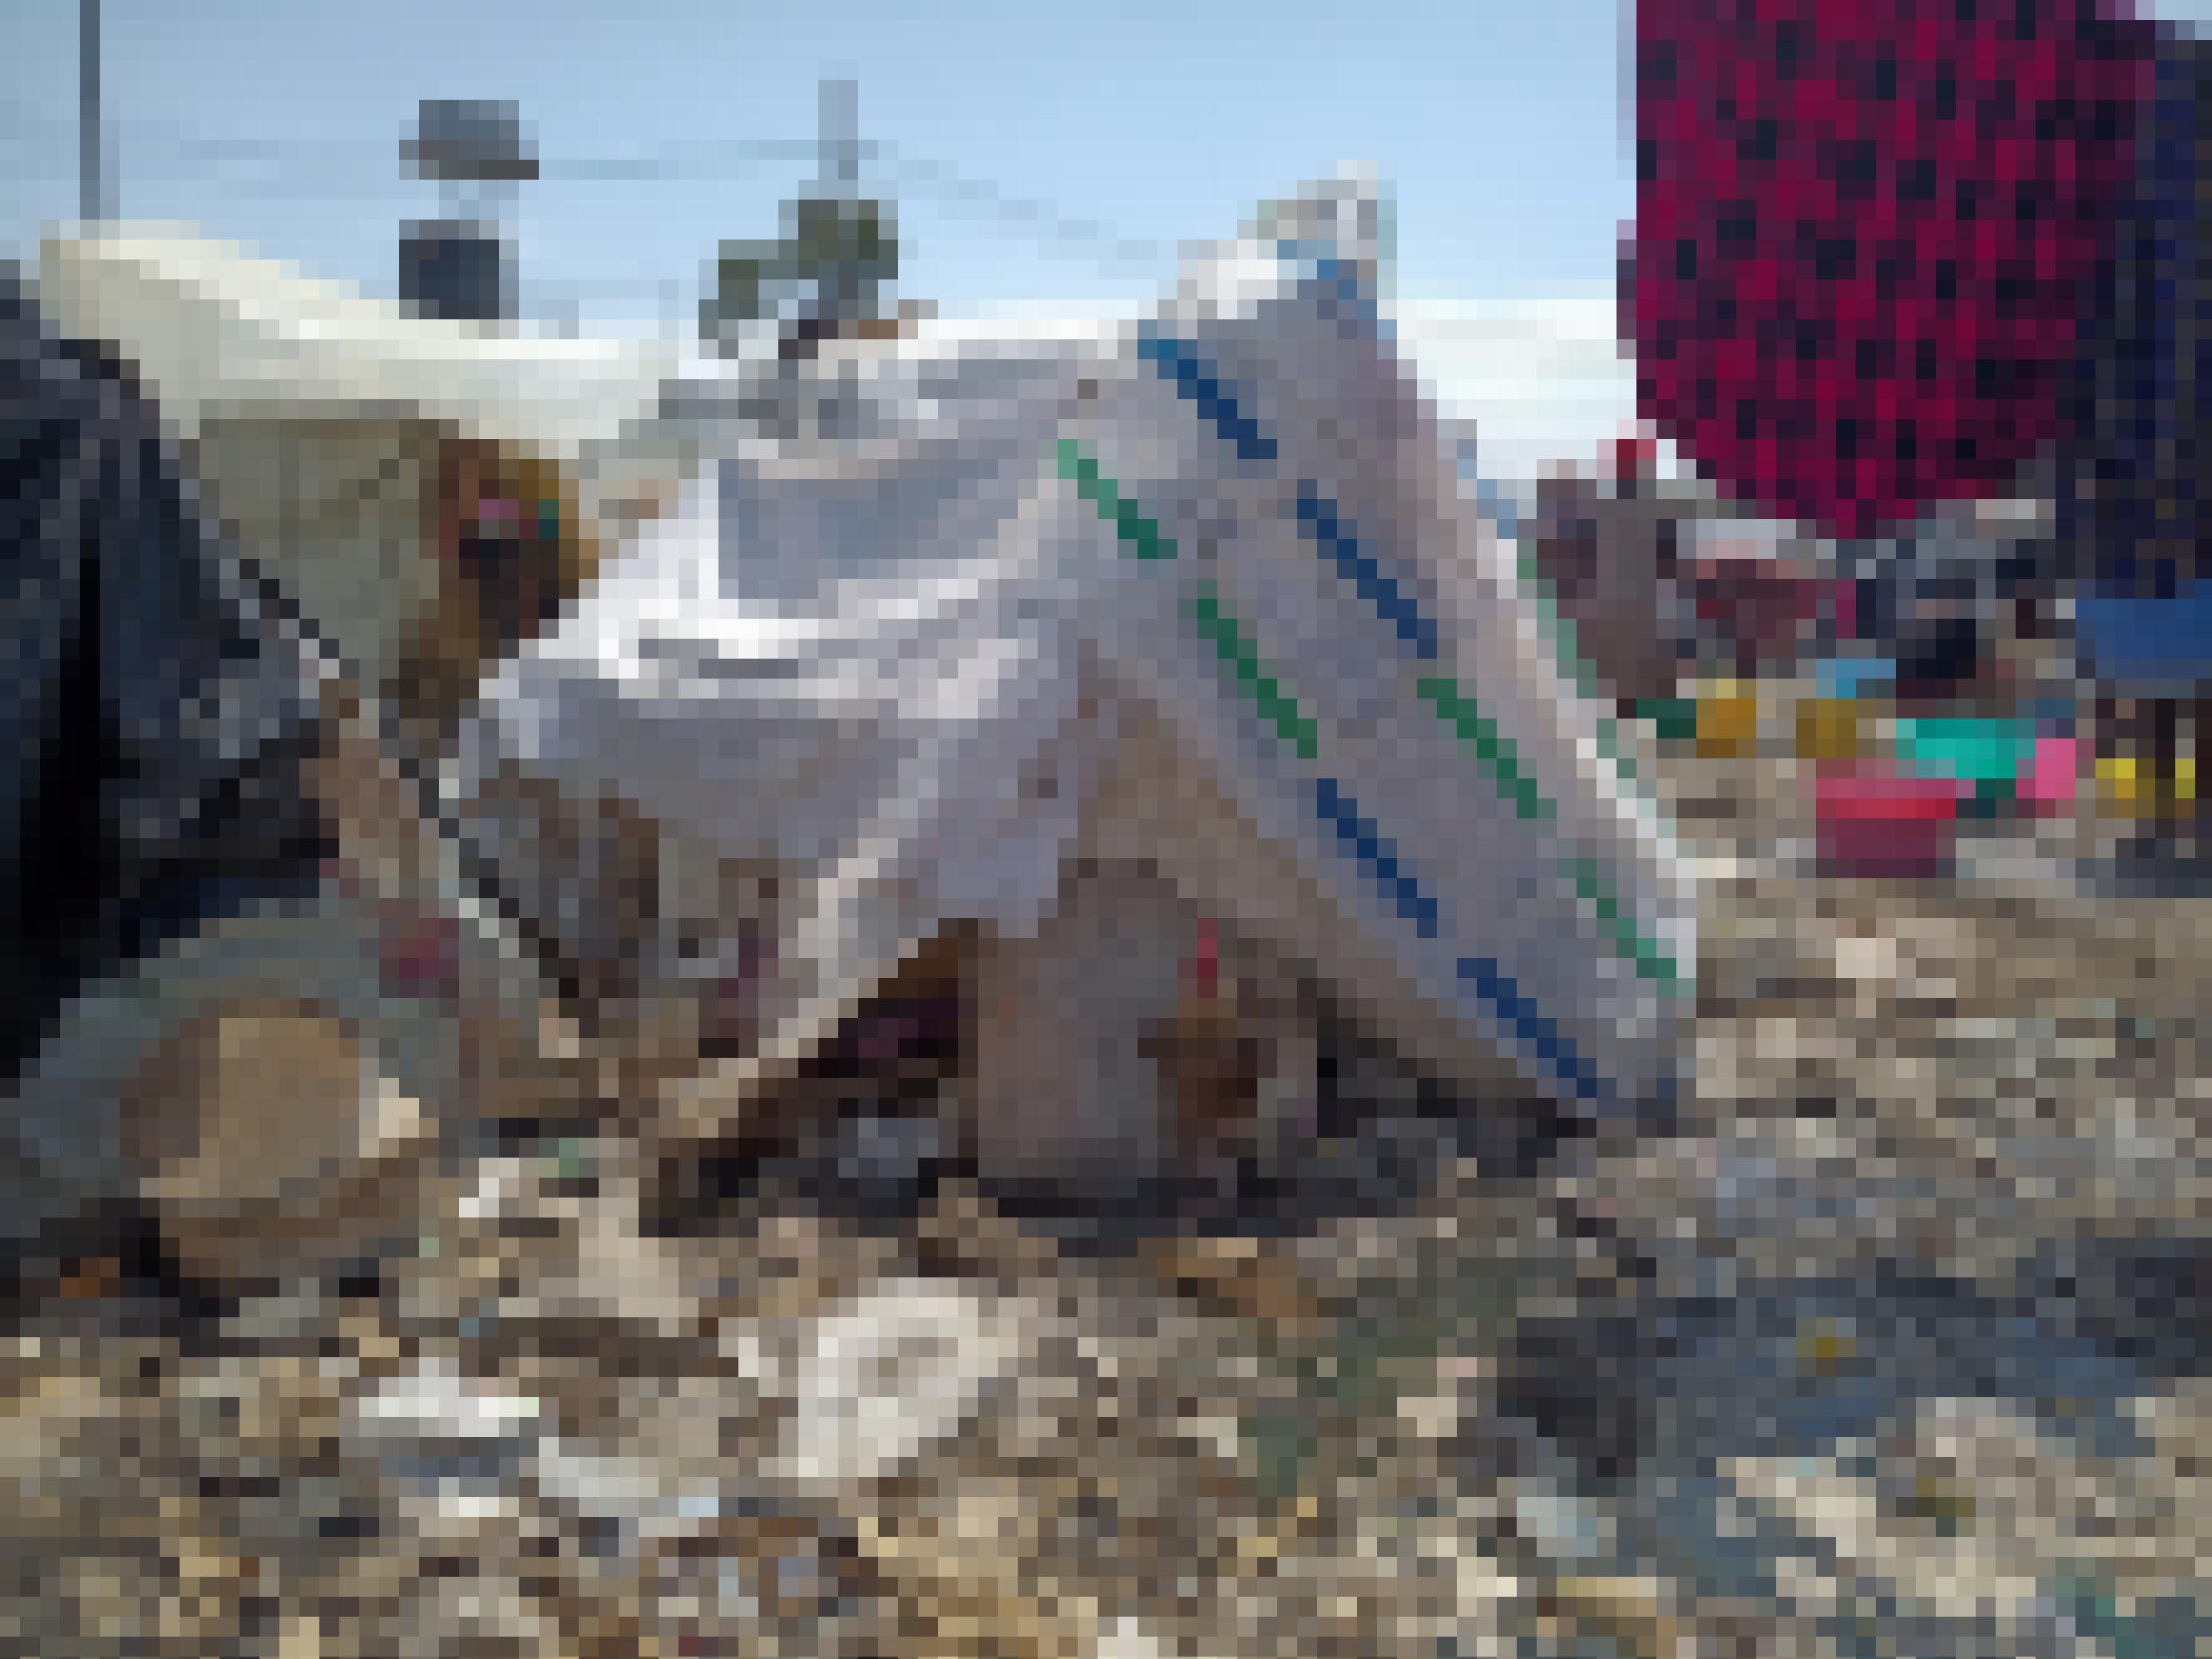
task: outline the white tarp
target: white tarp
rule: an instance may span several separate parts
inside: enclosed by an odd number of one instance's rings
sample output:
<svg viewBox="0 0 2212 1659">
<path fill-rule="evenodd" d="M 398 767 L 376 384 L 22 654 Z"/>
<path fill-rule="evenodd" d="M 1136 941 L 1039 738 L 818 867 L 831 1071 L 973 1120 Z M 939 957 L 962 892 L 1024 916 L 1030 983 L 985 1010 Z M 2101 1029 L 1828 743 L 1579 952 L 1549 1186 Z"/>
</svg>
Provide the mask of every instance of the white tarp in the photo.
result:
<svg viewBox="0 0 2212 1659">
<path fill-rule="evenodd" d="M 810 407 L 804 429 L 732 426 L 672 512 L 605 572 L 574 617 L 494 681 L 465 749 L 465 770 L 507 757 L 579 787 L 614 793 L 738 857 L 766 857 L 810 876 L 770 1008 L 789 1027 L 865 990 L 920 939 L 953 919 L 981 919 L 1018 936 L 1037 926 L 1106 783 L 1139 852 L 1151 824 L 1163 863 L 1206 905 L 1311 965 L 1434 1062 L 1457 1067 L 1468 1046 L 1508 1057 L 1528 1079 L 1589 1107 L 1637 1100 L 1674 1066 L 1674 968 L 1694 957 L 1686 880 L 1658 824 L 1618 783 L 1593 709 L 1571 692 L 1504 548 L 1462 501 L 1434 409 L 1376 313 L 1376 199 L 1346 181 L 1316 187 L 1193 264 L 1155 319 L 1085 342 L 927 341 L 815 366 L 777 395 Z M 1135 752 L 1159 769 L 1154 800 L 1127 779 Z"/>
<path fill-rule="evenodd" d="M 449 422 L 474 435 L 508 442 L 535 453 L 564 457 L 646 414 L 678 354 L 656 342 L 534 337 L 473 324 L 423 319 L 273 261 L 172 228 L 149 224 L 112 228 L 94 238 L 51 238 L 41 246 L 40 303 L 64 334 L 118 344 L 161 404 L 164 420 L 180 437 L 196 435 L 204 418 L 228 414 L 349 416 L 379 410 Z"/>
</svg>

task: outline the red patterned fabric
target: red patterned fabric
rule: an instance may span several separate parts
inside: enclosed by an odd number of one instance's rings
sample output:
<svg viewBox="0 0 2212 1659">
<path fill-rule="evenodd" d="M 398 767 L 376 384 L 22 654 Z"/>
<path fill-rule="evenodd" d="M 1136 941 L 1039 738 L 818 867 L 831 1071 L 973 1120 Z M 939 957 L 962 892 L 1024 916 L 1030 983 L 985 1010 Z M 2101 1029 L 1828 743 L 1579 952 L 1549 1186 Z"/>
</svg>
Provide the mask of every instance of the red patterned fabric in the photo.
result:
<svg viewBox="0 0 2212 1659">
<path fill-rule="evenodd" d="M 2147 90 L 2150 27 L 2114 15 L 2110 0 L 1638 0 L 1638 198 L 1626 330 L 1638 351 L 1640 415 L 1730 493 L 1763 510 L 1856 537 L 1931 501 L 2002 492 L 2042 445 L 2058 436 L 2061 379 L 2075 350 L 2082 295 L 2103 250 L 2131 161 L 2133 111 Z"/>
</svg>

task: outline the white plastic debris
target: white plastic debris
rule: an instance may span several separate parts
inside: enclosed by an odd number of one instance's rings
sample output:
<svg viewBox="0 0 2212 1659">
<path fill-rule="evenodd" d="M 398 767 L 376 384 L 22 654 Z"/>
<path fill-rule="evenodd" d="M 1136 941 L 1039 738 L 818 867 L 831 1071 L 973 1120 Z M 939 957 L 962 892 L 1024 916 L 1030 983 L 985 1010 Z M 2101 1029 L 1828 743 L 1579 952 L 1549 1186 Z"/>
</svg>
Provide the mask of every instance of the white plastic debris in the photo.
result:
<svg viewBox="0 0 2212 1659">
<path fill-rule="evenodd" d="M 433 1442 L 459 1442 L 506 1439 L 535 1431 L 543 1408 L 537 1399 L 503 1392 L 464 1375 L 446 1362 L 434 1359 L 391 1379 L 362 1398 L 357 1409 L 363 1427 L 372 1433 Z"/>
<path fill-rule="evenodd" d="M 814 1324 L 798 1358 L 780 1379 L 794 1403 L 768 1467 L 772 1478 L 830 1490 L 886 1477 L 929 1446 L 960 1431 L 984 1406 L 991 1386 L 1017 1370 L 1035 1350 L 1045 1324 L 1035 1310 L 949 1285 L 916 1280 L 880 1285 Z"/>
</svg>

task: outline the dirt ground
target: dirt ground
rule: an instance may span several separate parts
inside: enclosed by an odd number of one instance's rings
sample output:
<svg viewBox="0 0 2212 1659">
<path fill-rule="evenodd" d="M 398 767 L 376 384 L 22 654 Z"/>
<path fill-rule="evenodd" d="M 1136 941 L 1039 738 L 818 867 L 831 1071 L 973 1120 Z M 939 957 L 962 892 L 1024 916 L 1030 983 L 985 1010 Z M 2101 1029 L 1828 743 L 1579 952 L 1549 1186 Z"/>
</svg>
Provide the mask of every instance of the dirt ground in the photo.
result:
<svg viewBox="0 0 2212 1659">
<path fill-rule="evenodd" d="M 592 1123 L 483 1124 L 447 1133 L 410 1201 L 412 1248 L 228 1299 L 131 1262 L 84 1269 L 18 1311 L 0 1349 L 0 1651 L 57 1656 L 1301 1655 L 2189 1655 L 2211 1650 L 2206 1201 L 2205 902 L 2105 897 L 2039 878 L 1822 882 L 1788 866 L 1783 790 L 1759 763 L 1674 761 L 1657 774 L 1711 871 L 1694 1101 L 1667 1138 L 1509 1156 L 1460 1109 L 1381 1070 L 1346 1065 L 1320 1139 L 1249 1202 L 1076 1227 L 1020 1218 L 933 1162 L 927 1118 L 858 1115 L 799 1150 L 659 1171 Z"/>
</svg>

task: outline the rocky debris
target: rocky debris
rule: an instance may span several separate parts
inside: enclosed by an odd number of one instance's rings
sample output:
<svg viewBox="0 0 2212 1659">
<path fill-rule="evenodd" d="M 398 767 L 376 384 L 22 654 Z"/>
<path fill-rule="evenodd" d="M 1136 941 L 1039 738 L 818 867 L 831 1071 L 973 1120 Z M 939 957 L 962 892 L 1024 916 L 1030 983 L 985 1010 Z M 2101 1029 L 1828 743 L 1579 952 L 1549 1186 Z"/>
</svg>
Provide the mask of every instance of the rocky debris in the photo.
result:
<svg viewBox="0 0 2212 1659">
<path fill-rule="evenodd" d="M 379 1070 L 344 1025 L 306 1006 L 240 1001 L 189 1021 L 147 1063 L 125 1106 L 125 1135 L 143 1171 L 140 1186 L 187 1269 L 213 1280 L 267 1283 L 313 1266 L 378 1255 L 389 1237 L 410 1236 L 421 1199 L 415 1190 L 428 1128 L 419 1104 Z"/>
<path fill-rule="evenodd" d="M 2203 1531 L 2203 1060 L 2191 975 L 2206 921 L 2185 903 L 2020 906 L 1962 886 L 1808 884 L 1751 860 L 1711 895 L 1699 1091 L 1673 1135 L 1496 1158 L 1371 1055 L 1327 1079 L 1311 1143 L 1284 1158 L 1280 1202 L 1063 1225 L 1017 1216 L 932 1141 L 957 1110 L 858 1111 L 772 1152 L 706 1148 L 695 1168 L 576 1109 L 447 1114 L 435 1089 L 400 1089 L 380 1029 L 268 999 L 207 1004 L 173 1024 L 173 1076 L 244 1066 L 252 1086 L 216 1084 L 191 1139 L 149 1122 L 142 1144 L 173 1242 L 195 1236 L 226 1297 L 194 1302 L 125 1258 L 71 1264 L 0 1343 L 0 1649 L 104 1655 L 873 1655 L 2161 1654 L 2201 1650 Z M 298 1099 L 343 1107 L 277 1136 L 252 1129 Z M 239 1218 L 312 1219 L 316 1239 L 276 1243 Z M 385 1161 L 390 1208 L 343 1182 Z"/>
</svg>

